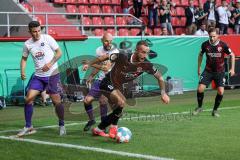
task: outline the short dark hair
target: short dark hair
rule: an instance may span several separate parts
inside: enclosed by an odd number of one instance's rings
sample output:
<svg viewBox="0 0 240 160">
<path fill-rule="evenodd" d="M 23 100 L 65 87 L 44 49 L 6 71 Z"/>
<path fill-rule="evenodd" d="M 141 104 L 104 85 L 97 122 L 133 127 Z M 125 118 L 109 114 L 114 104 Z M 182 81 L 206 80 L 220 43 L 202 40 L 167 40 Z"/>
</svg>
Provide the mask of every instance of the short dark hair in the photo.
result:
<svg viewBox="0 0 240 160">
<path fill-rule="evenodd" d="M 140 42 L 139 40 L 136 46 L 136 48 L 141 45 L 143 45 L 147 47 L 149 47 L 148 42 L 144 41 L 146 40 L 141 40 Z"/>
<path fill-rule="evenodd" d="M 31 21 L 28 25 L 29 30 L 32 28 L 39 27 L 40 25 L 41 24 L 37 21 Z"/>
<path fill-rule="evenodd" d="M 208 31 L 209 34 L 213 32 L 214 32 L 218 33 L 216 28 L 212 27 L 210 27 Z"/>
</svg>

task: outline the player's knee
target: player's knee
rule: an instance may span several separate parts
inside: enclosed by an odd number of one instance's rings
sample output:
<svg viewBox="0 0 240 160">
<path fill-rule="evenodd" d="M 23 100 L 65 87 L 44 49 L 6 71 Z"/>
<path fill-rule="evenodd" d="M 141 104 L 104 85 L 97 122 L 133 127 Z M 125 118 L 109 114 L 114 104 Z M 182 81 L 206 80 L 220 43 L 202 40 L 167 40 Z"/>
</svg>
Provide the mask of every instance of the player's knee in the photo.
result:
<svg viewBox="0 0 240 160">
<path fill-rule="evenodd" d="M 117 105 L 123 108 L 125 106 L 126 102 L 126 100 L 124 99 L 120 99 L 122 100 L 118 100 Z"/>
<path fill-rule="evenodd" d="M 25 104 L 33 104 L 33 98 L 26 97 L 25 100 Z"/>
<path fill-rule="evenodd" d="M 90 104 L 92 102 L 91 98 L 90 98 L 87 96 L 85 97 L 83 102 L 86 104 Z"/>
</svg>

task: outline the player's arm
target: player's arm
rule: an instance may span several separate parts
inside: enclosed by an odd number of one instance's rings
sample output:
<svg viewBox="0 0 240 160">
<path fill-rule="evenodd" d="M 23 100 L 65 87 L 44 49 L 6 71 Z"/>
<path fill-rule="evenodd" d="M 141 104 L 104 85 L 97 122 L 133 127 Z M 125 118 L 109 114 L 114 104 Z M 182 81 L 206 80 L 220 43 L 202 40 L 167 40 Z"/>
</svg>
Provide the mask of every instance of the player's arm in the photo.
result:
<svg viewBox="0 0 240 160">
<path fill-rule="evenodd" d="M 232 51 L 231 54 L 229 54 L 231 58 L 231 69 L 229 70 L 230 76 L 236 75 L 235 74 L 235 55 Z"/>
<path fill-rule="evenodd" d="M 100 56 L 95 59 L 89 63 L 89 65 L 97 69 L 101 70 L 105 72 L 106 72 L 110 69 L 106 66 L 104 65 L 101 65 L 101 62 L 103 62 L 107 60 L 110 60 L 111 62 L 115 62 L 118 57 L 118 54 L 117 53 L 113 53 L 109 55 L 106 55 Z"/>
<path fill-rule="evenodd" d="M 165 89 L 165 83 L 163 78 L 160 72 L 158 70 L 154 75 L 154 77 L 158 80 L 158 84 L 161 89 L 161 98 L 164 103 L 168 104 L 170 101 L 170 99 L 168 95 L 166 94 Z"/>
<path fill-rule="evenodd" d="M 43 66 L 42 70 L 45 72 L 49 70 L 61 57 L 62 56 L 62 52 L 60 48 L 58 48 L 55 50 L 55 54 L 51 61 Z"/>
<path fill-rule="evenodd" d="M 22 56 L 20 64 L 21 74 L 21 76 L 22 80 L 26 79 L 25 69 L 26 67 L 27 57 Z"/>
<path fill-rule="evenodd" d="M 93 70 L 86 81 L 87 86 L 92 86 L 91 85 L 91 83 L 93 79 L 97 74 L 99 71 L 99 69 L 94 68 Z M 89 88 L 90 88 L 91 87 L 89 87 Z"/>
<path fill-rule="evenodd" d="M 201 66 L 203 57 L 203 53 L 201 51 L 198 56 L 198 76 L 200 76 L 201 72 Z"/>
</svg>

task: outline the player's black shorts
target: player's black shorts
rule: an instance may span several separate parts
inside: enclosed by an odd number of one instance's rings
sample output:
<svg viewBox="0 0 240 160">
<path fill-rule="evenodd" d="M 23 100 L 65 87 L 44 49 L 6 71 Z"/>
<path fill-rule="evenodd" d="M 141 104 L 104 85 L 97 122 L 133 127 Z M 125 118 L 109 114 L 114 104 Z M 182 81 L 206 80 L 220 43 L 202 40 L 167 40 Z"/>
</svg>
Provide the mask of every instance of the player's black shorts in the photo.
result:
<svg viewBox="0 0 240 160">
<path fill-rule="evenodd" d="M 223 72 L 209 72 L 205 70 L 204 70 L 200 77 L 199 84 L 203 84 L 207 86 L 211 83 L 211 82 L 213 79 L 216 85 L 216 87 L 223 87 L 224 85 L 225 73 Z"/>
<path fill-rule="evenodd" d="M 106 77 L 101 81 L 99 88 L 104 92 L 106 92 L 111 93 L 114 89 L 114 88 L 110 79 Z"/>
</svg>

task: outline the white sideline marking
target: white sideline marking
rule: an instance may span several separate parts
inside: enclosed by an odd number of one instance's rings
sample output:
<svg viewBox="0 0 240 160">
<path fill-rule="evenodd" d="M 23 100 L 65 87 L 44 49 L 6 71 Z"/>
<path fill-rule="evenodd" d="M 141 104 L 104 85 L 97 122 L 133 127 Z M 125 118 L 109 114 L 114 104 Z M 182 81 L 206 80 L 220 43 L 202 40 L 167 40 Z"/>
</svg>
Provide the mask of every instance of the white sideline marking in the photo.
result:
<svg viewBox="0 0 240 160">
<path fill-rule="evenodd" d="M 186 111 L 182 112 L 168 113 L 161 113 L 164 115 L 173 115 L 184 114 L 188 114 L 192 111 L 188 112 L 190 111 Z M 49 126 L 45 126 L 34 128 L 37 129 L 41 129 L 52 128 L 56 128 L 60 126 L 56 125 L 51 125 Z M 234 106 L 232 107 L 228 107 L 220 108 L 217 110 L 227 110 L 236 109 L 240 108 L 240 106 Z M 129 120 L 141 118 L 146 118 L 149 116 L 136 116 L 138 117 L 123 118 L 119 120 Z M 18 132 L 22 129 L 17 129 L 15 130 L 6 130 L 0 131 L 0 133 L 16 132 Z M 65 126 L 69 126 L 80 125 L 84 124 L 87 122 L 83 122 L 79 123 L 73 123 L 65 124 Z M 207 109 L 203 110 L 203 112 L 208 112 L 213 110 L 211 109 Z M 150 116 L 153 116 L 157 117 L 162 115 L 152 115 Z"/>
<path fill-rule="evenodd" d="M 109 154 L 113 154 L 117 155 L 130 157 L 137 158 L 145 159 L 150 160 L 174 160 L 170 158 L 159 157 L 150 155 L 140 154 L 133 153 L 120 151 L 116 151 L 108 149 L 105 149 L 93 147 L 78 145 L 69 144 L 63 143 L 56 143 L 52 142 L 42 141 L 31 139 L 14 138 L 12 137 L 0 136 L 0 139 L 14 140 L 17 141 L 28 142 L 38 144 L 48 145 L 52 146 L 56 146 L 66 148 L 77 149 L 82 150 L 86 150 L 91 151 L 104 153 Z"/>
</svg>

